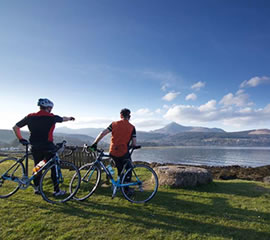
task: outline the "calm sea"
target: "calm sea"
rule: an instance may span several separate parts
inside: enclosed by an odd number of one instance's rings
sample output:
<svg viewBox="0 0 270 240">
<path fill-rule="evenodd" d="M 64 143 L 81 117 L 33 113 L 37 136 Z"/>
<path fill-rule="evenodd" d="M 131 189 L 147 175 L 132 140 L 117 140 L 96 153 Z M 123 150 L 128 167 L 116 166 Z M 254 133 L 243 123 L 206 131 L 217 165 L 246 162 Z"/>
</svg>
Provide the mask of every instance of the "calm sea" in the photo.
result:
<svg viewBox="0 0 270 240">
<path fill-rule="evenodd" d="M 135 150 L 132 157 L 133 161 L 141 161 L 163 163 L 188 164 L 195 165 L 223 166 L 235 165 L 255 167 L 267 165 L 270 165 L 270 147 L 142 147 L 141 149 Z"/>
</svg>

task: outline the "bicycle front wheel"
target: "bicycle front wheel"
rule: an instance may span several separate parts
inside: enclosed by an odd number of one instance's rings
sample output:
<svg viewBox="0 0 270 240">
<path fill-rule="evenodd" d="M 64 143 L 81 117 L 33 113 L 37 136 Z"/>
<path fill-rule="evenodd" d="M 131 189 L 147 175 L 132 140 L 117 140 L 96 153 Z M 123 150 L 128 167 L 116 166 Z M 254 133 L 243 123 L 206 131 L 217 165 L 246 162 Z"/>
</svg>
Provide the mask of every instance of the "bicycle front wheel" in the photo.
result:
<svg viewBox="0 0 270 240">
<path fill-rule="evenodd" d="M 23 165 L 21 162 L 17 162 L 17 158 L 7 158 L 0 161 L 0 198 L 5 198 L 9 197 L 14 194 L 18 191 L 20 187 L 20 183 L 17 181 L 20 179 L 25 175 L 25 170 Z"/>
<path fill-rule="evenodd" d="M 65 161 L 60 161 L 60 164 L 53 164 L 47 168 L 42 175 L 40 182 L 40 191 L 43 199 L 50 203 L 62 203 L 67 201 L 71 199 L 75 195 L 79 188 L 80 184 L 80 173 L 77 167 L 73 163 Z M 73 178 L 77 180 L 72 181 Z"/>
<path fill-rule="evenodd" d="M 140 164 L 139 165 L 135 165 L 131 168 L 127 170 L 122 179 L 121 183 L 127 185 L 122 187 L 121 188 L 122 193 L 127 200 L 133 203 L 143 203 L 147 202 L 153 198 L 157 192 L 158 186 L 158 178 L 154 170 L 150 167 L 146 165 Z"/>
<path fill-rule="evenodd" d="M 84 165 L 79 169 L 81 176 L 81 180 L 80 187 L 76 194 L 73 198 L 80 201 L 86 200 L 88 198 L 94 193 L 98 186 L 100 182 L 101 176 L 101 172 L 100 168 L 96 165 L 92 163 L 89 163 Z M 76 176 L 73 177 L 72 181 L 76 180 Z"/>
</svg>

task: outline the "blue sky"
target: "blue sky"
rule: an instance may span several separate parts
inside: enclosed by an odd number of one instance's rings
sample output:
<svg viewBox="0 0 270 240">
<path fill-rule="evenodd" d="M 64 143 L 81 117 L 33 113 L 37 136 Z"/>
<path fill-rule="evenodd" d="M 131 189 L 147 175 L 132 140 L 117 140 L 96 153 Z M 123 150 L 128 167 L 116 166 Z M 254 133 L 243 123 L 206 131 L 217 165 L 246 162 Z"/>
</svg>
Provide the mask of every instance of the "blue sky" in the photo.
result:
<svg viewBox="0 0 270 240">
<path fill-rule="evenodd" d="M 37 98 L 46 97 L 55 102 L 54 113 L 63 116 L 74 116 L 77 121 L 57 125 L 73 128 L 98 127 L 105 128 L 113 120 L 118 120 L 120 109 L 126 107 L 132 110 L 131 122 L 140 130 L 150 130 L 159 128 L 173 121 L 186 126 L 197 126 L 222 128 L 227 131 L 237 131 L 262 128 L 270 128 L 270 102 L 269 98 L 270 80 L 270 2 L 266 0 L 249 1 L 215 0 L 162 0 L 129 0 L 83 0 L 31 1 L 0 1 L 0 56 L 1 110 L 0 129 L 10 129 L 16 122 L 29 113 L 37 111 Z"/>
</svg>

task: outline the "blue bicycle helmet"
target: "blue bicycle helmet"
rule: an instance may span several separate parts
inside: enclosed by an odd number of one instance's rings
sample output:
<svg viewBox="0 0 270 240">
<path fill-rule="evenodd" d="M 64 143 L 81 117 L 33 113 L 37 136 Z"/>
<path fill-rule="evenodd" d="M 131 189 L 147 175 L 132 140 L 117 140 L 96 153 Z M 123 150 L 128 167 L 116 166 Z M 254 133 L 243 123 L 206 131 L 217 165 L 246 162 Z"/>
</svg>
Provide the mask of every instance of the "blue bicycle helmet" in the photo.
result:
<svg viewBox="0 0 270 240">
<path fill-rule="evenodd" d="M 48 107 L 51 107 L 52 109 L 54 105 L 53 102 L 46 98 L 41 98 L 38 100 L 38 104 L 37 105 L 41 107 L 46 107 L 44 108 Z"/>
</svg>

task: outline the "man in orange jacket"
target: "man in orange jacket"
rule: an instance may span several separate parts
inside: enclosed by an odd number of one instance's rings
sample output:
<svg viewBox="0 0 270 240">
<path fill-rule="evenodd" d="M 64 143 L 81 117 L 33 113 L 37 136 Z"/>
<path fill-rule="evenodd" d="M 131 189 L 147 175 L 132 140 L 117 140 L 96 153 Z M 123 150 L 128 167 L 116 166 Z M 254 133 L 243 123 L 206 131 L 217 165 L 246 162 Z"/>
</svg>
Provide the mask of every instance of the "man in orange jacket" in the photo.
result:
<svg viewBox="0 0 270 240">
<path fill-rule="evenodd" d="M 130 118 L 130 113 L 131 113 L 129 109 L 125 108 L 121 110 L 120 115 L 121 120 L 113 122 L 104 130 L 98 135 L 91 147 L 95 150 L 99 141 L 106 135 L 111 132 L 111 140 L 109 152 L 111 156 L 115 162 L 118 172 L 119 177 L 121 173 L 124 165 L 126 163 L 126 159 L 129 159 L 129 149 L 130 143 L 134 148 L 136 145 L 136 130 L 134 126 L 129 122 Z M 127 169 L 131 167 L 129 163 L 126 167 Z"/>
</svg>

